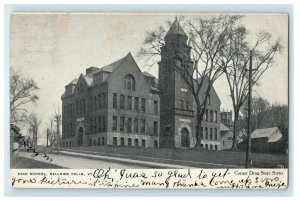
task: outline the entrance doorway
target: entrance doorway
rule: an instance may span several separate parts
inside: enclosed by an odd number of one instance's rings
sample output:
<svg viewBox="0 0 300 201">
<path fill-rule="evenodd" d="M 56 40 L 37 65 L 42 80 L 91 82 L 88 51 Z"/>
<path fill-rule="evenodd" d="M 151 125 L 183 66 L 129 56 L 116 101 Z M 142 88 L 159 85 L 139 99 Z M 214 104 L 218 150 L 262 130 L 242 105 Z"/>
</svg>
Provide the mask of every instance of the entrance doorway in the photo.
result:
<svg viewBox="0 0 300 201">
<path fill-rule="evenodd" d="M 190 146 L 189 133 L 189 132 L 187 128 L 182 128 L 181 133 L 181 146 L 187 148 L 191 147 Z"/>
<path fill-rule="evenodd" d="M 78 146 L 83 146 L 83 134 L 84 132 L 82 127 L 80 127 L 78 131 Z"/>
</svg>

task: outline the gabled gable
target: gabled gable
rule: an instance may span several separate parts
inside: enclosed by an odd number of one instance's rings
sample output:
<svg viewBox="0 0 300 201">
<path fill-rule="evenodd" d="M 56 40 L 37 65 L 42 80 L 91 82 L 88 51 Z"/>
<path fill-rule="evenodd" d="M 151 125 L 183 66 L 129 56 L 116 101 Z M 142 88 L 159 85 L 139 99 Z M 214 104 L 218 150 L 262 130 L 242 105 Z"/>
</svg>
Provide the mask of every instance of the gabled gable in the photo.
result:
<svg viewBox="0 0 300 201">
<path fill-rule="evenodd" d="M 119 60 L 109 65 L 110 66 L 112 67 L 111 72 L 113 73 L 119 69 L 120 68 L 126 68 L 131 67 L 135 68 L 139 71 L 140 75 L 144 76 L 143 75 L 143 74 L 138 66 L 131 53 L 129 52 L 126 56 Z"/>
<path fill-rule="evenodd" d="M 208 86 L 208 79 L 210 79 L 206 76 L 203 78 L 199 78 L 199 80 L 204 79 L 203 81 L 202 88 L 200 90 L 200 100 L 203 101 L 203 94 L 205 93 Z M 219 106 L 220 104 L 221 106 L 221 101 L 213 85 L 212 84 L 210 91 L 210 95 L 211 99 L 217 100 L 216 101 Z"/>
<path fill-rule="evenodd" d="M 109 86 L 115 88 L 121 89 L 124 90 L 124 82 L 125 76 L 129 74 L 133 76 L 136 82 L 136 89 L 141 88 L 145 90 L 145 93 L 149 93 L 151 85 L 150 84 L 146 79 L 144 75 L 141 71 L 136 62 L 130 52 L 125 57 L 113 63 L 113 69 L 110 75 L 108 76 L 107 81 Z"/>
<path fill-rule="evenodd" d="M 80 75 L 77 82 L 74 93 L 77 94 L 75 93 L 86 91 L 89 86 L 91 85 L 92 79 L 88 76 L 81 74 Z"/>
</svg>

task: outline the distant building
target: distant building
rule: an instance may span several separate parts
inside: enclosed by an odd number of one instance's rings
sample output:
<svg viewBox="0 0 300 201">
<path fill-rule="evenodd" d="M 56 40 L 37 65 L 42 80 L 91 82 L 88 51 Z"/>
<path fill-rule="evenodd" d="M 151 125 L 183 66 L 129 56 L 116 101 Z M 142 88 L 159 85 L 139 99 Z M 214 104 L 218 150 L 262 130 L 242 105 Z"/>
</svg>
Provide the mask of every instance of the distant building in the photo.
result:
<svg viewBox="0 0 300 201">
<path fill-rule="evenodd" d="M 187 36 L 176 19 L 165 37 L 165 44 L 161 49 L 161 60 L 159 64 L 159 76 L 158 80 L 152 75 L 148 73 L 142 73 L 131 54 L 111 64 L 101 68 L 93 67 L 86 69 L 85 75 L 82 74 L 65 86 L 65 92 L 62 96 L 63 113 L 62 123 L 63 129 L 62 134 L 62 145 L 66 147 L 73 146 L 94 146 L 105 145 L 147 147 L 191 148 L 195 146 L 196 140 L 196 105 L 193 97 L 184 80 L 174 67 L 176 61 L 175 56 L 182 58 L 186 61 L 184 65 L 193 66 L 190 56 L 191 47 L 187 45 Z M 221 150 L 220 133 L 220 106 L 221 102 L 213 86 L 210 91 L 204 119 L 201 124 L 203 132 L 201 143 L 202 147 L 212 150 Z M 200 100 L 204 93 L 208 82 L 204 79 L 204 85 L 200 92 Z"/>
<path fill-rule="evenodd" d="M 222 123 L 220 125 L 220 135 L 222 148 L 221 148 L 222 150 L 231 149 L 233 144 L 233 134 L 231 130 Z"/>
<path fill-rule="evenodd" d="M 271 128 L 257 129 L 252 132 L 251 135 L 251 150 L 254 152 L 263 152 L 272 153 L 278 151 L 277 149 L 279 148 L 282 140 L 282 135 L 278 128 L 277 127 L 273 127 Z M 244 141 L 239 144 L 239 148 L 244 149 L 246 149 L 247 145 L 247 139 L 244 140 Z"/>
<path fill-rule="evenodd" d="M 232 115 L 233 115 L 231 110 L 229 111 L 222 111 L 221 114 L 221 123 L 222 123 L 227 127 L 231 129 L 233 128 L 233 126 Z"/>
</svg>

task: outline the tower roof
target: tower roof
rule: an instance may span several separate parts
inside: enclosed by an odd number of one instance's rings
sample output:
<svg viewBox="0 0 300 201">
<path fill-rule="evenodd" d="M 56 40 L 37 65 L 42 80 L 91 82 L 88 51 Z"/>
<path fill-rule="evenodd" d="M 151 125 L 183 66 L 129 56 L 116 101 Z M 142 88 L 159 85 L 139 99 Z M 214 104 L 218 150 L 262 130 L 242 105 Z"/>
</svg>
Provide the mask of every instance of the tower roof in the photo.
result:
<svg viewBox="0 0 300 201">
<path fill-rule="evenodd" d="M 170 35 L 182 35 L 187 37 L 187 36 L 183 29 L 178 21 L 177 17 L 175 20 L 176 21 L 174 21 L 166 35 L 166 37 Z"/>
</svg>

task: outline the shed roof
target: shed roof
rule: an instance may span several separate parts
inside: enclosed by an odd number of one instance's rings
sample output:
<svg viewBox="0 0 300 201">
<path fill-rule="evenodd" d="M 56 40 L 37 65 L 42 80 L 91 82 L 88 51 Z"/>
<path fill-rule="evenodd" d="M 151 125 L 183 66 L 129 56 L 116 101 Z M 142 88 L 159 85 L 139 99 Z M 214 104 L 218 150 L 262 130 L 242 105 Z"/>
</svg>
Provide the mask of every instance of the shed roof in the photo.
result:
<svg viewBox="0 0 300 201">
<path fill-rule="evenodd" d="M 275 142 L 279 141 L 282 137 L 282 135 L 278 128 L 276 127 L 273 127 L 269 128 L 259 129 L 253 130 L 255 131 L 251 133 L 251 137 L 252 139 L 259 138 L 268 138 L 268 142 Z"/>
</svg>

